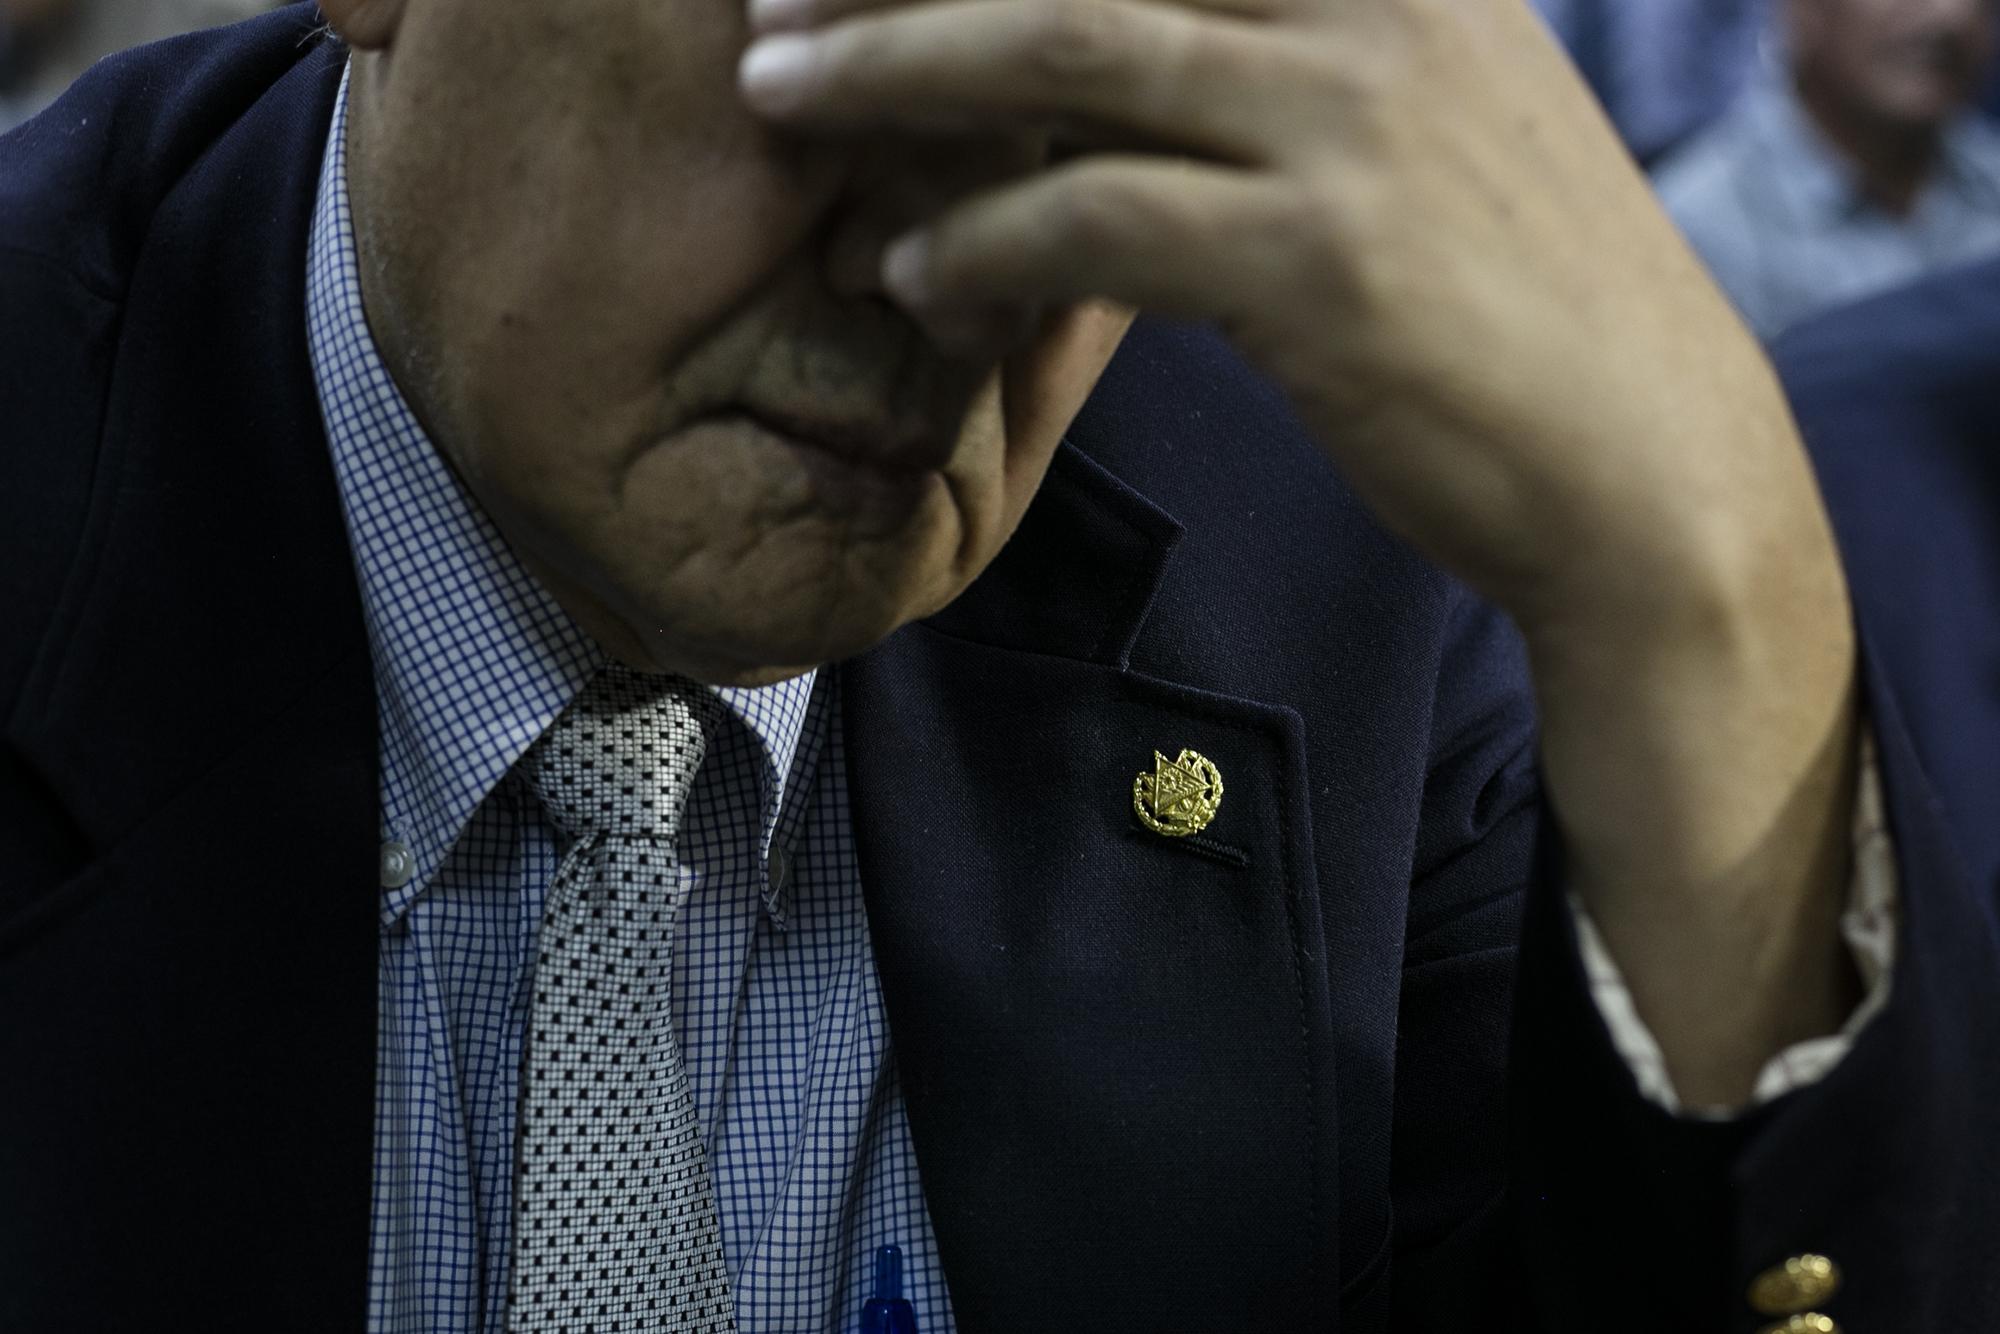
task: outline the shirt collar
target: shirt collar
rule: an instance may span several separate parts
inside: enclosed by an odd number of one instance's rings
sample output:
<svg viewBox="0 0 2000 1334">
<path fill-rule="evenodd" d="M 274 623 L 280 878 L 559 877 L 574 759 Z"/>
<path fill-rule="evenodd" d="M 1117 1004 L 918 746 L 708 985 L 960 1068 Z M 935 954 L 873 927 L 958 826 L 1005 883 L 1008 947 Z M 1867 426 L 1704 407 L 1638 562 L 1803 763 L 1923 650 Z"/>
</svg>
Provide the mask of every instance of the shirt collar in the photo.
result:
<svg viewBox="0 0 2000 1334">
<path fill-rule="evenodd" d="M 1759 138 L 1767 144 L 1771 188 L 1799 226 L 1814 231 L 1839 226 L 1867 205 L 1857 186 L 1855 174 L 1845 159 L 1812 122 L 1784 73 L 1776 70 L 1760 80 L 1749 93 L 1749 114 Z"/>
<path fill-rule="evenodd" d="M 792 880 L 788 870 L 802 817 L 805 786 L 800 783 L 815 773 L 834 706 L 829 690 L 820 687 L 831 682 L 831 675 L 814 672 L 776 685 L 757 688 L 717 688 L 723 704 L 759 741 L 763 764 L 759 775 L 762 799 L 760 849 L 767 872 L 764 880 L 763 907 L 779 927 L 786 923 Z"/>
<path fill-rule="evenodd" d="M 1987 209 L 2000 209 L 2000 140 L 1988 118 L 1978 115 L 1964 115 L 1945 133 L 1940 173 L 1959 191 L 1975 204 Z"/>
<path fill-rule="evenodd" d="M 382 923 L 392 926 L 427 887 L 478 809 L 606 657 L 528 573 L 437 452 L 379 356 L 363 308 L 344 165 L 349 79 L 344 75 L 335 106 L 309 238 L 307 304 L 312 362 L 362 597 L 377 690 L 382 757 L 382 836 L 408 848 L 408 865 L 383 888 Z M 717 690 L 727 709 L 753 733 L 762 748 L 762 849 L 767 858 L 813 691 L 811 674 L 772 687 Z M 778 911 L 784 885 L 778 882 L 765 895 L 767 910 Z"/>
</svg>

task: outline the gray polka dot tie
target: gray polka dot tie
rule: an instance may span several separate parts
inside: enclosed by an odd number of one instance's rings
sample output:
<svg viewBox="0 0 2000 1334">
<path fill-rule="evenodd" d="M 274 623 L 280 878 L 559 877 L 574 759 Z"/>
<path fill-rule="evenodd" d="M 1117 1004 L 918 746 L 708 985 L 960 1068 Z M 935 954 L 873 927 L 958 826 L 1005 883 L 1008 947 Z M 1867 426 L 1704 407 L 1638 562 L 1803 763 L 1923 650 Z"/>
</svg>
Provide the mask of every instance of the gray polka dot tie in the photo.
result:
<svg viewBox="0 0 2000 1334">
<path fill-rule="evenodd" d="M 614 665 L 596 676 L 529 753 L 524 773 L 552 819 L 571 840 L 547 897 L 536 966 L 518 1137 L 513 1259 L 507 1328 L 513 1334 L 583 1331 L 729 1331 L 735 1322 L 713 1191 L 685 1069 L 675 1040 L 669 994 L 674 920 L 685 890 L 676 871 L 675 834 L 706 743 L 697 712 L 715 708 L 714 695 L 677 678 L 647 676 Z"/>
</svg>

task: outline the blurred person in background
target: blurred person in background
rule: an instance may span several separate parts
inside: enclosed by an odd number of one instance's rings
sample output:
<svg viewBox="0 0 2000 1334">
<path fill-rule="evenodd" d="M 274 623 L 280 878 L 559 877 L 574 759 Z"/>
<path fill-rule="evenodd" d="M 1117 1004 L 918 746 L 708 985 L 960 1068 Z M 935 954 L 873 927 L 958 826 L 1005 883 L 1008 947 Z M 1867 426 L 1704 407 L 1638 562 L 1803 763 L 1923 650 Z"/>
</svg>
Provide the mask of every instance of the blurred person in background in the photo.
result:
<svg viewBox="0 0 2000 1334">
<path fill-rule="evenodd" d="M 1781 10 L 1780 58 L 1724 118 L 1665 161 L 1656 178 L 1662 201 L 1757 333 L 1768 339 L 1817 311 L 1898 286 L 1939 268 L 2000 251 L 2000 132 L 1974 112 L 1994 51 L 1996 0 L 1785 0 Z"/>
<path fill-rule="evenodd" d="M 1643 163 L 1656 160 L 1724 113 L 1753 78 L 1773 0 L 1536 0 L 1536 7 L 1561 40 L 1635 156 Z"/>
<path fill-rule="evenodd" d="M 97 59 L 126 48 L 185 32 L 227 24 L 273 7 L 269 0 L 0 0 L 0 133 L 5 133 L 46 106 Z"/>
</svg>

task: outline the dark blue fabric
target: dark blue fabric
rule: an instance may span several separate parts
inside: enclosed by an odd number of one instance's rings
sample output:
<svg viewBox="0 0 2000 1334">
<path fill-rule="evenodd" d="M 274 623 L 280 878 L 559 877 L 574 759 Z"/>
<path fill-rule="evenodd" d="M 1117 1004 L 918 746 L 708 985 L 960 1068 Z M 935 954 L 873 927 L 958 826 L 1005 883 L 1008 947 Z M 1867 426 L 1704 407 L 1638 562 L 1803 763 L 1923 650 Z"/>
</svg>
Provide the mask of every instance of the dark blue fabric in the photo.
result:
<svg viewBox="0 0 2000 1334">
<path fill-rule="evenodd" d="M 1782 340 L 1775 352 L 1846 552 L 1855 598 L 1882 649 L 1897 697 L 1982 888 L 2000 891 L 2000 264 L 1988 262 L 1834 314 Z"/>
<path fill-rule="evenodd" d="M 1148 322 L 1135 331 L 1084 412 L 1015 540 L 959 603 L 840 668 L 861 876 L 914 1137 L 959 1322 L 967 1331 L 1329 1330 L 1749 1330 L 1748 1277 L 1788 1253 L 1823 1248 L 1847 1264 L 1851 1290 L 1831 1310 L 1857 1330 L 1904 1328 L 1952 1275 L 1939 1235 L 1999 1235 L 1984 1195 L 1946 1189 L 1981 1150 L 1965 1125 L 1993 1070 L 1969 1015 L 1994 1012 L 1995 950 L 1965 906 L 1887 697 L 1876 698 L 1909 887 L 1911 983 L 1835 1079 L 1736 1127 L 1679 1125 L 1640 1101 L 1584 991 L 1536 787 L 1525 663 L 1507 624 L 1375 526 L 1283 406 L 1211 333 Z M 115 60 L 0 147 L 0 1243 L 0 1330 L 349 1331 L 363 1323 L 375 1017 L 376 735 L 363 629 L 304 348 L 305 225 L 339 67 L 307 7 Z M 1128 794 L 1154 748 L 1214 758 L 1229 790 L 1206 844 L 1167 842 L 1136 827 Z M 1522 1009 L 1511 1018 L 1528 883 Z M 1954 1300 L 1992 1268 L 1955 1275 Z"/>
<path fill-rule="evenodd" d="M 1833 313 L 1786 336 L 1773 351 L 1815 464 L 1844 555 L 1858 615 L 1870 631 L 1878 683 L 1871 707 L 1908 721 L 1883 735 L 1909 746 L 1916 762 L 1891 767 L 1892 817 L 1905 853 L 1904 955 L 1889 1023 L 1857 1065 L 1888 1085 L 1912 1077 L 1924 1094 L 1896 1116 L 1903 1128 L 1874 1167 L 1886 1181 L 1910 1172 L 1944 1187 L 1931 1199 L 1907 1190 L 1884 1191 L 1877 1210 L 1934 1239 L 1899 1256 L 1901 1271 L 1932 1298 L 1896 1309 L 1894 1328 L 1935 1328 L 1989 1322 L 2000 1298 L 2000 1137 L 1992 1133 L 1991 1109 L 2000 1105 L 2000 1003 L 1995 994 L 1994 940 L 2000 933 L 2000 495 L 2000 263 L 1986 263 Z M 1905 831 L 1942 826 L 1951 834 L 1926 850 Z"/>
</svg>

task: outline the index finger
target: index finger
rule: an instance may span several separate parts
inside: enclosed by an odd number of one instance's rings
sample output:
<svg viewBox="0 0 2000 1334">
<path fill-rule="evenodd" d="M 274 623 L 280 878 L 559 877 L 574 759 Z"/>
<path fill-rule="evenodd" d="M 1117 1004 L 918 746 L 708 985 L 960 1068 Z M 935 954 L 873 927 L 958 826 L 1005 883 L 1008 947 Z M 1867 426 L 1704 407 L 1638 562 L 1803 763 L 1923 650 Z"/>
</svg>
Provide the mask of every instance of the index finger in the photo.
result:
<svg viewBox="0 0 2000 1334">
<path fill-rule="evenodd" d="M 793 31 L 825 26 L 843 19 L 907 5 L 908 0 L 749 0 L 748 17 L 753 32 L 759 34 Z M 1270 18 L 1286 13 L 1297 7 L 1298 0 L 1153 0 L 1154 3 L 1174 5 L 1244 18 Z"/>
<path fill-rule="evenodd" d="M 781 33 L 752 43 L 739 68 L 739 83 L 749 105 L 774 120 L 801 126 L 947 131 L 1093 123 L 1116 127 L 1183 152 L 1246 165 L 1270 161 L 1278 124 L 1291 120 L 1289 91 L 1314 82 L 1296 78 L 1295 56 L 1278 30 L 1257 23 L 1147 0 L 935 0 L 906 8 L 876 10 L 809 33 Z"/>
</svg>

